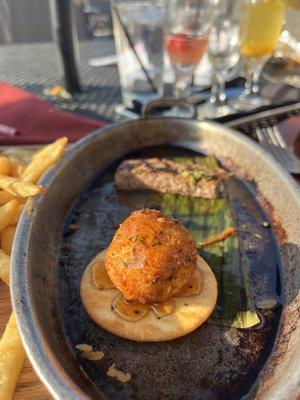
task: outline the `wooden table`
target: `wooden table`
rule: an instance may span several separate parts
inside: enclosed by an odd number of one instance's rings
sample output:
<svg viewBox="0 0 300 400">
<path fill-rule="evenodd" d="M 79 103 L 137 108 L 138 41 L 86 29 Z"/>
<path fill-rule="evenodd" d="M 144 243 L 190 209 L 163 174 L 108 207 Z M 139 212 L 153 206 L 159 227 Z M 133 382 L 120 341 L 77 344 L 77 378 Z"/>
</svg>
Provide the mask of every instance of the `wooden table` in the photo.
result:
<svg viewBox="0 0 300 400">
<path fill-rule="evenodd" d="M 34 371 L 28 359 L 26 359 L 24 366 L 20 374 L 16 390 L 14 397 L 14 400 L 52 400 L 52 396 L 51 396 Z M 1 303 L 0 312 L 0 337 L 1 337 L 11 312 L 11 304 L 10 300 L 9 289 L 7 285 L 0 280 L 0 305 Z"/>
</svg>

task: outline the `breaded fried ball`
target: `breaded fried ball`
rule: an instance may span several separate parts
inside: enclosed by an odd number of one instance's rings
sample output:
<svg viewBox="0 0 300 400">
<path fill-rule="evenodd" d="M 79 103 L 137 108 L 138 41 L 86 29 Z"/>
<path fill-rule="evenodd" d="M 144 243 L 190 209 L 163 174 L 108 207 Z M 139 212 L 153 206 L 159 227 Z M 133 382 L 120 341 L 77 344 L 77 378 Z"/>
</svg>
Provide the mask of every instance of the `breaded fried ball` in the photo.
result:
<svg viewBox="0 0 300 400">
<path fill-rule="evenodd" d="M 186 283 L 197 265 L 197 250 L 195 242 L 187 229 L 177 221 L 156 210 L 145 209 L 134 212 L 119 226 L 106 253 L 105 264 L 110 279 L 128 301 L 149 304 L 160 303 L 177 294 Z"/>
</svg>

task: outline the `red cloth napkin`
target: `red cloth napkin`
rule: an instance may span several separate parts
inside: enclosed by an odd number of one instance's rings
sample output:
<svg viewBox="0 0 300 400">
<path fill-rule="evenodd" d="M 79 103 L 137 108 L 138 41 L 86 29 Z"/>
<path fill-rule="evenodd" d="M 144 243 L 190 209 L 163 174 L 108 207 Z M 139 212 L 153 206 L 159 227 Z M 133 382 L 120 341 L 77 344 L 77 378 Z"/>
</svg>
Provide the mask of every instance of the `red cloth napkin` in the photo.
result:
<svg viewBox="0 0 300 400">
<path fill-rule="evenodd" d="M 0 124 L 15 128 L 19 132 L 14 136 L 9 136 L 0 134 L 0 145 L 30 144 L 43 143 L 48 143 L 62 136 L 67 136 L 70 142 L 74 142 L 89 133 L 105 125 L 103 122 L 80 116 L 67 112 L 63 112 L 44 101 L 29 93 L 5 83 L 0 82 Z"/>
</svg>

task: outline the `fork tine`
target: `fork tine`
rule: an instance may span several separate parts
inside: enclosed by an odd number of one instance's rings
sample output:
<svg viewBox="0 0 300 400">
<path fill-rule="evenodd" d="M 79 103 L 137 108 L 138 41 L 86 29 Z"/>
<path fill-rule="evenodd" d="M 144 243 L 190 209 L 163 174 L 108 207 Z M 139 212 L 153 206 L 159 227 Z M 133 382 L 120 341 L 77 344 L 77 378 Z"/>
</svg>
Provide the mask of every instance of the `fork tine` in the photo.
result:
<svg viewBox="0 0 300 400">
<path fill-rule="evenodd" d="M 276 160 L 285 167 L 286 167 L 286 163 L 285 161 L 276 150 L 274 144 L 273 144 L 269 135 L 265 128 L 256 128 L 256 132 L 259 139 L 259 140 L 265 149 L 270 153 L 271 153 Z"/>
<path fill-rule="evenodd" d="M 271 152 L 270 145 L 270 144 L 267 139 L 266 136 L 263 131 L 263 128 L 261 128 L 257 127 L 255 130 L 260 143 L 268 152 L 269 153 Z"/>
<path fill-rule="evenodd" d="M 300 168 L 300 161 L 286 146 L 286 144 L 282 147 L 278 138 L 282 135 L 280 133 L 277 127 L 277 129 L 276 130 L 274 126 L 266 128 L 266 132 L 267 132 L 271 141 L 275 146 L 274 151 L 284 160 L 286 164 L 286 168 L 290 170 L 299 170 Z M 281 136 L 281 140 L 283 141 L 283 139 Z"/>
<path fill-rule="evenodd" d="M 283 148 L 279 145 L 275 145 L 274 142 L 276 143 L 277 141 L 271 133 L 270 135 L 270 129 L 257 127 L 255 130 L 258 138 L 261 144 L 268 152 L 272 154 L 275 159 L 286 169 L 291 173 L 296 174 L 300 174 L 300 160 L 292 153 L 287 148 Z"/>
<path fill-rule="evenodd" d="M 256 127 L 255 131 L 256 131 L 257 136 L 259 140 L 259 142 L 262 142 L 260 143 L 264 142 L 264 137 L 262 133 L 260 128 Z"/>
<path fill-rule="evenodd" d="M 276 136 L 274 135 L 272 127 L 269 126 L 265 128 L 265 131 L 268 136 L 270 140 L 273 145 L 278 146 L 278 142 Z"/>
<path fill-rule="evenodd" d="M 279 130 L 276 126 L 271 127 L 273 131 L 273 135 L 276 136 L 278 143 L 280 147 L 280 150 L 282 154 L 290 165 L 290 168 L 299 169 L 300 169 L 300 161 L 298 157 L 293 154 L 293 152 L 288 149 L 283 139 Z M 283 146 L 282 144 L 281 142 L 283 142 Z"/>
<path fill-rule="evenodd" d="M 277 147 L 275 150 L 279 155 L 279 152 L 281 156 L 287 163 L 292 162 L 290 155 L 286 148 L 281 146 L 280 141 L 279 142 L 277 135 L 275 134 L 274 127 L 272 126 L 270 126 L 265 129 L 273 145 Z"/>
<path fill-rule="evenodd" d="M 295 163 L 296 160 L 295 157 L 286 146 L 285 142 L 284 141 L 278 128 L 274 126 L 266 128 L 269 134 L 269 135 L 272 139 L 272 141 L 274 145 L 278 146 L 278 153 L 280 152 L 283 158 L 285 158 L 286 162 L 291 163 Z"/>
<path fill-rule="evenodd" d="M 285 148 L 286 148 L 286 144 L 282 136 L 280 131 L 276 125 L 274 125 L 272 126 L 273 132 L 274 134 L 280 146 L 280 147 Z"/>
</svg>

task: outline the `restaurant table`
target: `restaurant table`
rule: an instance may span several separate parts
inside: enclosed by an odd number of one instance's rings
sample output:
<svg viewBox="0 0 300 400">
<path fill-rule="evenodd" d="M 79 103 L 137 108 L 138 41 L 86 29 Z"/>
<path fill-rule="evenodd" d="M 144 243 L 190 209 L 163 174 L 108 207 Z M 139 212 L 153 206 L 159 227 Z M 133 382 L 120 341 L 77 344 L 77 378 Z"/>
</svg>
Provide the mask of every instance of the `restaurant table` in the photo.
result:
<svg viewBox="0 0 300 400">
<path fill-rule="evenodd" d="M 80 56 L 80 73 L 82 85 L 82 92 L 75 95 L 69 99 L 48 96 L 44 91 L 62 82 L 57 60 L 57 56 L 54 44 L 50 42 L 46 42 L 4 45 L 0 45 L 0 80 L 20 87 L 47 100 L 61 108 L 86 116 L 112 122 L 126 119 L 115 111 L 116 105 L 121 103 L 121 94 L 117 66 L 115 65 L 100 67 L 89 66 L 88 62 L 91 58 L 104 57 L 115 53 L 113 37 L 103 37 L 79 42 Z M 264 83 L 263 93 L 275 103 L 282 103 L 288 101 L 300 101 L 300 90 L 289 86 L 271 83 Z"/>
<path fill-rule="evenodd" d="M 0 45 L 0 80 L 17 86 L 51 102 L 62 109 L 74 112 L 78 114 L 110 122 L 123 121 L 125 118 L 117 113 L 115 109 L 116 105 L 121 103 L 121 96 L 117 66 L 94 67 L 89 65 L 88 61 L 92 58 L 108 56 L 115 53 L 113 38 L 108 37 L 80 42 L 80 72 L 83 92 L 74 95 L 70 100 L 47 95 L 47 91 L 53 86 L 61 83 L 61 75 L 58 66 L 54 44 L 49 42 L 5 45 Z M 20 375 L 15 394 L 13 399 L 42 400 L 47 400 L 52 398 L 33 370 L 27 359 Z M 300 101 L 300 93 L 299 89 L 272 83 L 265 83 L 264 92 L 277 103 L 289 101 Z M 11 311 L 11 307 L 8 287 L 0 281 L 0 336 L 3 331 Z"/>
<path fill-rule="evenodd" d="M 80 42 L 79 46 L 80 50 L 80 73 L 82 85 L 82 92 L 74 95 L 71 99 L 56 98 L 45 94 L 45 90 L 51 88 L 52 86 L 62 84 L 62 74 L 59 70 L 59 65 L 55 49 L 55 45 L 51 42 L 46 42 L 5 45 L 0 45 L 0 80 L 19 87 L 43 98 L 63 109 L 77 113 L 82 115 L 107 121 L 115 121 L 125 119 L 115 112 L 115 105 L 121 103 L 121 95 L 117 67 L 116 65 L 104 67 L 94 67 L 89 65 L 88 62 L 91 58 L 104 57 L 115 53 L 114 42 L 112 37 L 104 37 L 100 39 L 89 40 Z"/>
</svg>

